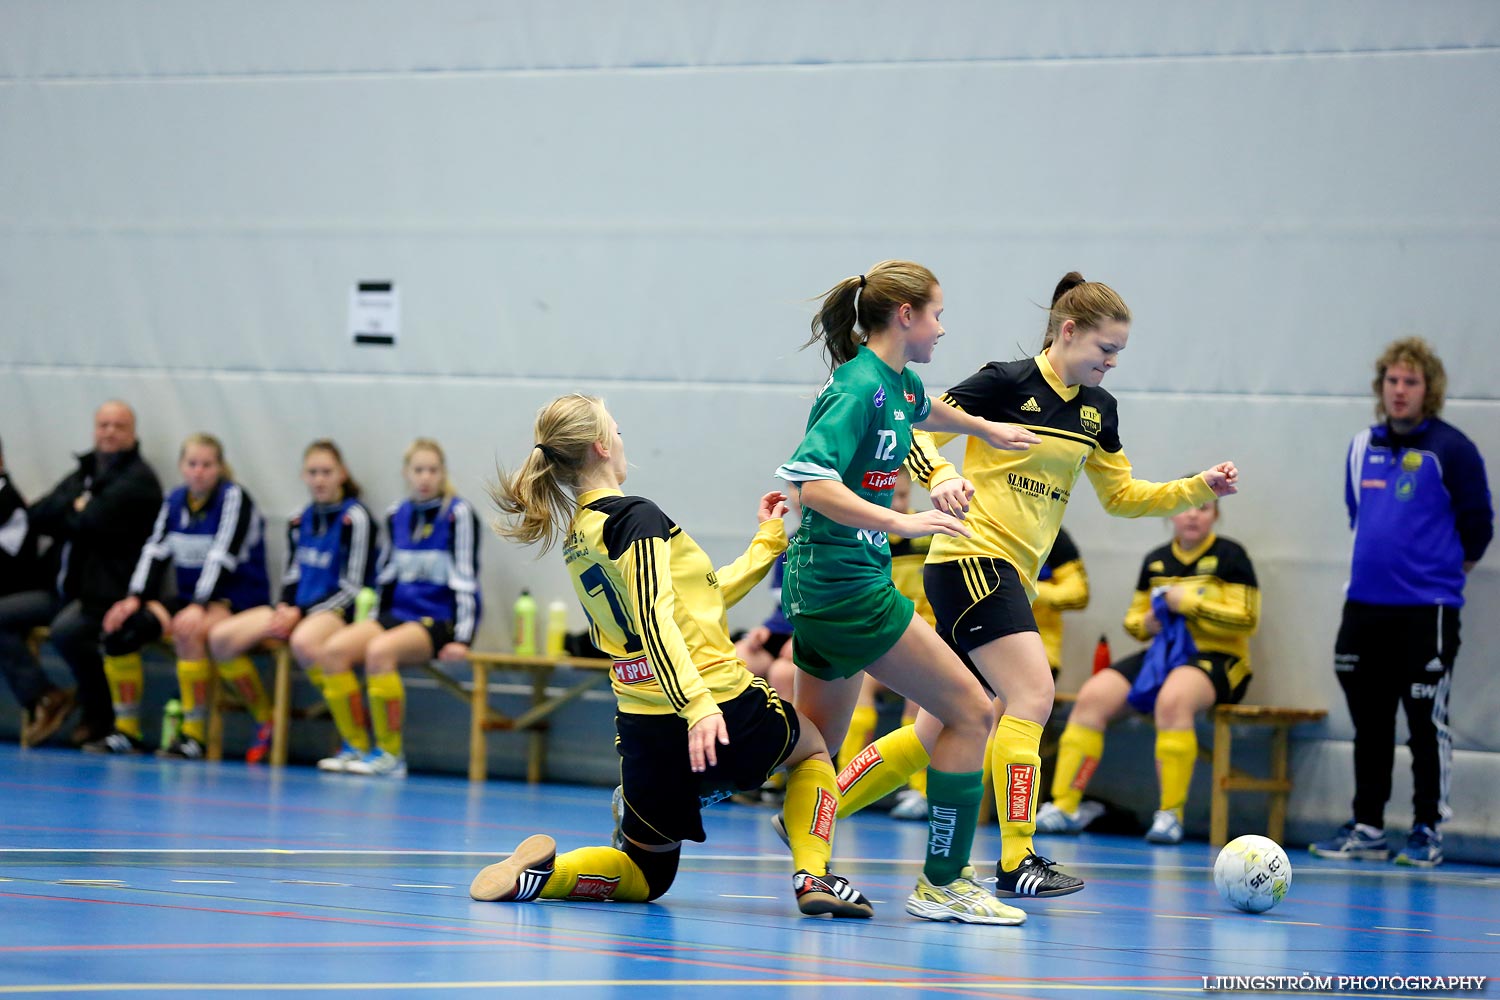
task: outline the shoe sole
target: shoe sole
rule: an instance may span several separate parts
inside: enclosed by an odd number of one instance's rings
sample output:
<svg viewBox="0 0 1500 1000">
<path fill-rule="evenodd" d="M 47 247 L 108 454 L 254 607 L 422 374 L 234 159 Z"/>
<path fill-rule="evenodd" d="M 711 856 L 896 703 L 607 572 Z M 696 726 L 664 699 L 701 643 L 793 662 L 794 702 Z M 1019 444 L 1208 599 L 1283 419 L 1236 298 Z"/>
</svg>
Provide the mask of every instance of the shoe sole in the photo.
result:
<svg viewBox="0 0 1500 1000">
<path fill-rule="evenodd" d="M 471 898 L 478 901 L 496 901 L 513 892 L 522 872 L 543 864 L 556 856 L 556 841 L 543 833 L 529 837 L 518 845 L 508 859 L 486 867 L 475 876 L 469 890 Z"/>
<path fill-rule="evenodd" d="M 995 894 L 997 898 L 1038 898 L 1051 898 L 1073 894 L 1085 888 L 1085 884 L 1081 882 L 1076 886 L 1045 890 L 1034 893 L 1021 893 L 1009 890 L 996 889 Z"/>
<path fill-rule="evenodd" d="M 1182 837 L 1173 838 L 1162 836 L 1154 836 L 1148 835 L 1143 838 L 1146 842 L 1159 845 L 1179 845 L 1182 841 Z"/>
<path fill-rule="evenodd" d="M 1309 847 L 1309 852 L 1315 856 L 1329 860 L 1387 861 L 1390 857 L 1389 849 L 1378 851 L 1334 852 L 1320 850 L 1314 847 Z"/>
<path fill-rule="evenodd" d="M 348 770 L 346 762 L 327 759 L 317 761 L 317 770 L 327 773 L 344 773 Z"/>
<path fill-rule="evenodd" d="M 868 919 L 873 917 L 874 911 L 872 906 L 867 903 L 861 904 L 845 900 L 831 894 L 819 892 L 808 892 L 797 899 L 798 908 L 804 915 L 815 915 L 830 914 L 836 918 Z"/>
<path fill-rule="evenodd" d="M 1404 866 L 1424 868 L 1431 868 L 1436 867 L 1442 863 L 1443 859 L 1442 857 L 1432 860 L 1421 860 L 1413 859 L 1403 854 L 1395 857 L 1395 863 Z"/>
<path fill-rule="evenodd" d="M 1015 910 L 1017 917 L 1009 914 L 1001 915 L 975 914 L 958 911 L 938 903 L 930 902 L 913 897 L 909 897 L 906 903 L 906 911 L 909 915 L 937 922 L 956 922 L 976 924 L 1004 926 L 1017 926 L 1023 924 L 1026 919 L 1025 911 Z"/>
</svg>

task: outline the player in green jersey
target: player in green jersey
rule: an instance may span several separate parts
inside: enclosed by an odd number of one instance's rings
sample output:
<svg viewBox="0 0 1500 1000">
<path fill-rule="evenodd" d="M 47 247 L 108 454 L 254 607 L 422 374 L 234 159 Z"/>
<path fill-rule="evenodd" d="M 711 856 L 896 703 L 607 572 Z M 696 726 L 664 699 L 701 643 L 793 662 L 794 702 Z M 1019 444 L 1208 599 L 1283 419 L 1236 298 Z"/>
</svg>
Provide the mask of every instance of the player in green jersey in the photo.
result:
<svg viewBox="0 0 1500 1000">
<path fill-rule="evenodd" d="M 933 492 L 934 510 L 899 515 L 891 510 L 892 492 L 916 425 L 978 436 L 996 448 L 1025 449 L 1040 439 L 1020 427 L 974 418 L 929 397 L 909 363 L 928 363 L 941 336 L 942 289 L 927 267 L 893 259 L 840 282 L 826 293 L 808 344 L 822 342 L 834 371 L 814 402 L 802 443 L 776 474 L 799 490 L 804 520 L 789 547 L 781 600 L 795 630 L 794 659 L 798 667 L 796 709 L 814 722 L 832 747 L 841 743 L 860 691 L 862 670 L 919 703 L 942 724 L 931 753 L 929 838 L 923 872 L 906 904 L 908 913 L 928 919 L 990 924 L 1020 924 L 1025 913 L 1000 902 L 976 881 L 968 860 L 982 794 L 983 747 L 993 720 L 980 684 L 891 582 L 888 532 L 908 538 L 969 533 L 962 521 L 973 489 L 965 479 L 950 479 Z M 854 761 L 839 781 L 843 792 L 859 780 L 861 760 Z"/>
</svg>

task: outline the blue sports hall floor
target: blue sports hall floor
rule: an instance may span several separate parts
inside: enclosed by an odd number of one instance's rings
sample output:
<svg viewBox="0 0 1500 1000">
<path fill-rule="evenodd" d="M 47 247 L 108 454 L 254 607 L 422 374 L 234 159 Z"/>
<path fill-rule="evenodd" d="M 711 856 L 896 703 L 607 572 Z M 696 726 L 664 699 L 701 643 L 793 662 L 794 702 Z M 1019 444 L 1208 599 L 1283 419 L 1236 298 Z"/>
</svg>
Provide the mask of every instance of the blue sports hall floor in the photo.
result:
<svg viewBox="0 0 1500 1000">
<path fill-rule="evenodd" d="M 610 825 L 608 789 L 492 782 L 476 787 L 459 778 L 417 775 L 400 782 L 222 764 L 108 758 L 0 744 L 0 927 L 0 995 L 143 994 L 491 995 L 680 997 L 779 996 L 1175 997 L 1204 994 L 1204 976 L 1500 976 L 1500 870 L 1453 864 L 1426 872 L 1375 864 L 1334 865 L 1294 850 L 1291 897 L 1267 915 L 1242 915 L 1221 902 L 1211 882 L 1212 849 L 1200 842 L 1167 849 L 1108 834 L 1042 840 L 1038 846 L 1090 882 L 1079 895 L 1022 904 L 1031 917 L 1023 927 L 970 927 L 909 919 L 902 905 L 916 874 L 924 827 L 873 813 L 841 822 L 835 859 L 878 907 L 872 922 L 801 917 L 792 902 L 788 862 L 762 808 L 722 804 L 707 813 L 708 844 L 688 845 L 675 888 L 654 904 L 567 903 L 483 904 L 467 898 L 469 877 L 533 831 L 551 832 L 563 849 L 603 842 Z M 1367 986 L 1358 996 L 1452 996 L 1447 990 Z M 974 856 L 992 862 L 999 848 L 994 826 L 980 833 Z M 1355 995 L 1334 991 L 1263 990 L 1259 995 Z"/>
</svg>

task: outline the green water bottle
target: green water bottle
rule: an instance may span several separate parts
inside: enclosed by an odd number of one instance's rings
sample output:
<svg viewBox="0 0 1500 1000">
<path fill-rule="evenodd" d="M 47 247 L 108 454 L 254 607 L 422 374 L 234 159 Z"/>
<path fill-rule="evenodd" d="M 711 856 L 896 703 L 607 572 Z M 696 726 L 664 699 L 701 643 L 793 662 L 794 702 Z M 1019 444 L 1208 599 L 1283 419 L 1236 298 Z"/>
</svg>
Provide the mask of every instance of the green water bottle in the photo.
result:
<svg viewBox="0 0 1500 1000">
<path fill-rule="evenodd" d="M 513 652 L 519 655 L 535 655 L 537 651 L 537 606 L 528 589 L 523 589 L 513 607 Z"/>
<path fill-rule="evenodd" d="M 546 638 L 546 655 L 551 656 L 562 656 L 566 651 L 567 615 L 567 606 L 562 600 L 554 600 L 548 606 Z"/>
<path fill-rule="evenodd" d="M 360 590 L 356 597 L 353 622 L 361 622 L 367 620 L 378 603 L 378 593 L 373 588 L 365 587 Z"/>
<path fill-rule="evenodd" d="M 169 747 L 176 743 L 180 737 L 184 714 L 181 702 L 175 698 L 170 700 L 165 704 L 162 719 L 160 745 L 164 747 Z"/>
</svg>

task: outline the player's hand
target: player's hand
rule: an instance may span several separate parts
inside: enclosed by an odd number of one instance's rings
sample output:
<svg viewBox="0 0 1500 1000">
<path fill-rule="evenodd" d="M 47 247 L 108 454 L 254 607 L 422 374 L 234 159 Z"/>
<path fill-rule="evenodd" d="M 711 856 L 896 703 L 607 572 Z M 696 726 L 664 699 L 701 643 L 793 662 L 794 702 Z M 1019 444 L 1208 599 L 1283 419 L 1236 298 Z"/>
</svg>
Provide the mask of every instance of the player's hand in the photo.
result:
<svg viewBox="0 0 1500 1000">
<path fill-rule="evenodd" d="M 1229 496 L 1237 493 L 1238 471 L 1233 462 L 1224 462 L 1204 471 L 1201 475 L 1217 497 Z"/>
<path fill-rule="evenodd" d="M 984 421 L 982 429 L 978 436 L 993 448 L 998 450 L 1015 451 L 1028 450 L 1031 445 L 1040 443 L 1040 438 L 1033 432 L 1017 424 Z"/>
<path fill-rule="evenodd" d="M 287 639 L 292 631 L 302 618 L 302 611 L 294 605 L 281 604 L 276 608 L 266 630 L 267 638 Z"/>
<path fill-rule="evenodd" d="M 972 537 L 973 532 L 961 520 L 941 510 L 935 509 L 901 515 L 899 527 L 895 534 L 907 539 L 936 535 L 946 535 L 954 537 Z"/>
<path fill-rule="evenodd" d="M 1154 636 L 1160 633 L 1162 626 L 1152 610 L 1147 610 L 1143 619 L 1142 626 L 1145 632 L 1150 636 Z"/>
<path fill-rule="evenodd" d="M 715 713 L 704 718 L 689 729 L 688 736 L 690 764 L 693 772 L 702 774 L 708 767 L 717 766 L 717 745 L 729 745 L 730 740 L 722 713 Z"/>
<path fill-rule="evenodd" d="M 788 512 L 787 498 L 785 494 L 779 491 L 773 491 L 764 495 L 760 500 L 758 512 L 758 522 L 763 523 L 774 518 L 780 518 Z"/>
<path fill-rule="evenodd" d="M 452 662 L 466 659 L 471 648 L 466 644 L 454 641 L 446 643 L 438 653 L 438 660 Z"/>
<path fill-rule="evenodd" d="M 930 491 L 930 498 L 935 508 L 962 520 L 969 509 L 975 490 L 971 482 L 962 477 L 955 477 L 944 481 Z"/>
<path fill-rule="evenodd" d="M 141 600 L 135 596 L 128 596 L 114 603 L 104 617 L 102 624 L 103 633 L 111 633 L 117 631 L 131 615 L 135 614 L 141 608 Z"/>
<path fill-rule="evenodd" d="M 770 635 L 769 629 L 762 625 L 751 628 L 741 640 L 741 643 L 746 645 L 753 649 L 761 649 L 769 639 Z"/>
<path fill-rule="evenodd" d="M 1174 612 L 1180 614 L 1183 601 L 1188 593 L 1187 588 L 1179 584 L 1168 588 L 1163 595 L 1163 599 L 1169 609 Z"/>
</svg>

